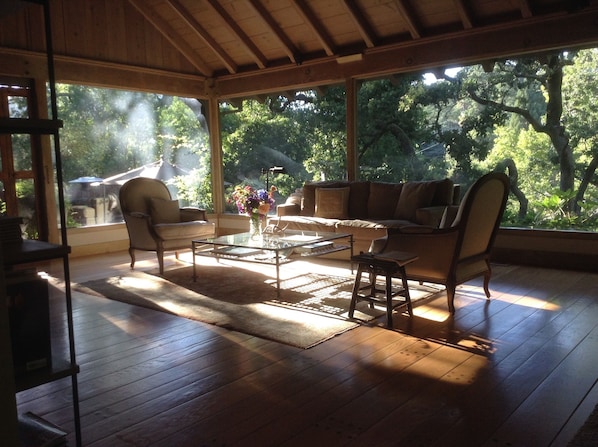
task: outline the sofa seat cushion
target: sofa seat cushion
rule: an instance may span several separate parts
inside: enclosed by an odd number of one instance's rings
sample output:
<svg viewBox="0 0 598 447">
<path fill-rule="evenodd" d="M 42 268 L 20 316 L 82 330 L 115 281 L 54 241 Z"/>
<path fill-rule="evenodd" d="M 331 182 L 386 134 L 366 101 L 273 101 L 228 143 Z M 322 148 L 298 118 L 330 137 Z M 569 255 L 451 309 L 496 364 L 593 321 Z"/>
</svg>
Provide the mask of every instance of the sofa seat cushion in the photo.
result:
<svg viewBox="0 0 598 447">
<path fill-rule="evenodd" d="M 352 234 L 355 241 L 356 240 L 366 240 L 370 241 L 374 239 L 386 236 L 386 228 L 385 224 L 364 220 L 355 219 L 353 220 L 345 220 L 339 221 L 336 225 L 336 232 L 341 233 Z"/>
<path fill-rule="evenodd" d="M 277 225 L 282 228 L 293 230 L 317 231 L 326 232 L 335 232 L 335 227 L 339 219 L 322 218 L 303 216 L 282 216 L 276 218 L 270 219 L 269 223 Z"/>
<path fill-rule="evenodd" d="M 153 226 L 153 228 L 158 236 L 163 240 L 188 239 L 189 243 L 189 247 L 191 247 L 191 240 L 195 238 L 210 237 L 214 235 L 214 224 L 203 221 L 191 221 L 187 222 L 182 222 L 170 224 L 157 224 Z"/>
<path fill-rule="evenodd" d="M 386 219 L 382 220 L 374 220 L 375 223 L 384 227 L 385 228 L 401 228 L 407 226 L 412 226 L 415 224 L 414 223 L 408 220 L 402 219 Z"/>
</svg>

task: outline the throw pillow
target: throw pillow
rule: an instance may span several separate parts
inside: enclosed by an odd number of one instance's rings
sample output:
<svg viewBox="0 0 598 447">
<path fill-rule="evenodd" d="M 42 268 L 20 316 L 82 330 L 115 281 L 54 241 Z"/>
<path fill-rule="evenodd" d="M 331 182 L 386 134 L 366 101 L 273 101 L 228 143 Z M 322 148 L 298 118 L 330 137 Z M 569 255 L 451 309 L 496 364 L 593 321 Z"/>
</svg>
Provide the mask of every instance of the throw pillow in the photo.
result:
<svg viewBox="0 0 598 447">
<path fill-rule="evenodd" d="M 327 218 L 348 219 L 348 208 L 350 187 L 344 187 L 342 188 L 316 188 L 315 195 L 316 202 L 315 207 L 315 217 Z"/>
<path fill-rule="evenodd" d="M 172 223 L 180 222 L 180 209 L 178 200 L 168 200 L 156 198 L 150 198 L 150 214 L 153 224 Z"/>
<path fill-rule="evenodd" d="M 404 184 L 398 201 L 394 215 L 394 219 L 399 219 L 408 220 L 412 222 L 416 222 L 416 210 L 419 208 L 430 206 L 436 189 L 436 183 L 422 181 L 424 182 L 408 182 Z"/>
</svg>

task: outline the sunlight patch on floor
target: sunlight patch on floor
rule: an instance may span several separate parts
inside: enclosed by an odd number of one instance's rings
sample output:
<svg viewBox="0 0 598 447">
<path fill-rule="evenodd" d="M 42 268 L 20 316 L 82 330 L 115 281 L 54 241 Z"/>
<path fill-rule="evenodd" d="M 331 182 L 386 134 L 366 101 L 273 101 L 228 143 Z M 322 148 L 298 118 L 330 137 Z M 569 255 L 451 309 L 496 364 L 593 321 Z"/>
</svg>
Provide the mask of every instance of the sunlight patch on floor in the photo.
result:
<svg viewBox="0 0 598 447">
<path fill-rule="evenodd" d="M 511 294 L 504 294 L 494 299 L 498 301 L 503 301 L 515 305 L 528 307 L 536 309 L 542 309 L 552 311 L 558 311 L 562 307 L 558 305 L 545 300 L 528 296 L 515 295 Z"/>
<path fill-rule="evenodd" d="M 114 284 L 121 288 L 139 290 L 149 290 L 151 289 L 156 290 L 160 288 L 160 285 L 150 279 L 146 279 L 137 277 L 126 276 L 122 276 L 113 278 Z"/>
</svg>

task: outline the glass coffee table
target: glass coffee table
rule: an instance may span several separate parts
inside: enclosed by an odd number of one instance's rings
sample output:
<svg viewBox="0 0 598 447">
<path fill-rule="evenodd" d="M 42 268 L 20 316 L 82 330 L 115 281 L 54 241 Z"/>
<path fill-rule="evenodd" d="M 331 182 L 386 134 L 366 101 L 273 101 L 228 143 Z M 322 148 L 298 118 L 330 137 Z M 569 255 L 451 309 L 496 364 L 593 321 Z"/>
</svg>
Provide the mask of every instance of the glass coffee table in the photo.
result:
<svg viewBox="0 0 598 447">
<path fill-rule="evenodd" d="M 288 230 L 278 233 L 266 234 L 256 237 L 249 232 L 209 238 L 192 240 L 193 268 L 193 281 L 197 280 L 197 268 L 196 257 L 198 256 L 275 265 L 276 269 L 277 297 L 280 297 L 280 266 L 306 257 L 322 255 L 345 250 L 350 250 L 350 259 L 353 255 L 353 236 L 349 234 L 328 232 L 320 232 L 293 230 Z M 351 263 L 351 269 L 353 274 L 353 268 Z"/>
</svg>

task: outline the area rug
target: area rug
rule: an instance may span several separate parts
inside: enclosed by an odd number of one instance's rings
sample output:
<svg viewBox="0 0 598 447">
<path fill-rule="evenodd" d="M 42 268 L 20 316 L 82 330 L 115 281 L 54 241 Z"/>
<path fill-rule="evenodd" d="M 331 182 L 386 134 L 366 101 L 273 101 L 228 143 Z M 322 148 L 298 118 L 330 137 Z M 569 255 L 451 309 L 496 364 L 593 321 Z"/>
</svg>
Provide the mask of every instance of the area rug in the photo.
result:
<svg viewBox="0 0 598 447">
<path fill-rule="evenodd" d="M 284 266 L 285 275 L 281 279 L 281 295 L 277 298 L 274 267 L 243 263 L 234 266 L 221 263 L 197 267 L 198 277 L 194 282 L 192 266 L 166 271 L 163 275 L 133 271 L 117 276 L 87 282 L 74 287 L 81 292 L 99 294 L 107 298 L 171 313 L 183 317 L 223 327 L 302 348 L 308 348 L 356 327 L 360 323 L 347 319 L 353 284 L 353 276 L 330 275 Z M 383 309 L 370 309 L 363 304 L 354 315 L 356 320 L 369 321 L 385 314 Z M 412 301 L 430 296 L 436 290 L 411 288 Z M 318 270 L 317 266 L 312 266 L 312 270 Z"/>
</svg>

